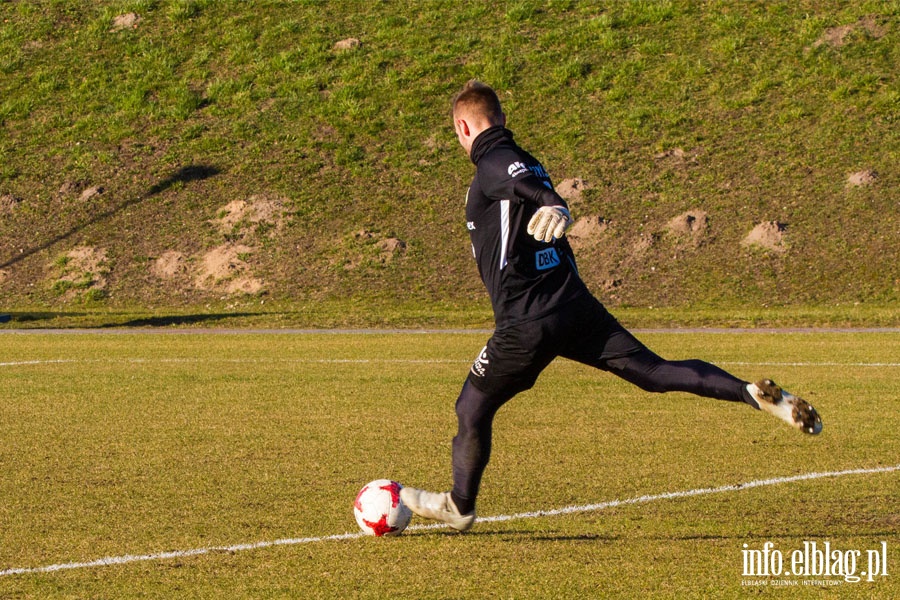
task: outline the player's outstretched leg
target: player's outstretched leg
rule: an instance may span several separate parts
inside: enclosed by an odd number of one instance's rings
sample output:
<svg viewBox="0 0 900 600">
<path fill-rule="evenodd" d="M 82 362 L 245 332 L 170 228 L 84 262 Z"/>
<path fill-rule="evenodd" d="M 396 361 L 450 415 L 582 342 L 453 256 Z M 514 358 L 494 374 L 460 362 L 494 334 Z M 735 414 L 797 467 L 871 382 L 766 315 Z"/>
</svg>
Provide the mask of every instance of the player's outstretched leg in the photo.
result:
<svg viewBox="0 0 900 600">
<path fill-rule="evenodd" d="M 476 517 L 475 511 L 462 515 L 452 500 L 450 492 L 435 493 L 408 487 L 403 487 L 400 491 L 400 497 L 404 504 L 414 513 L 425 518 L 437 520 L 446 523 L 456 530 L 465 531 L 472 527 Z"/>
<path fill-rule="evenodd" d="M 793 395 L 786 391 L 769 379 L 765 379 L 747 385 L 747 389 L 751 396 L 758 402 L 760 409 L 773 415 L 808 434 L 817 434 L 821 431 L 823 426 L 822 421 L 815 409 L 806 401 L 799 397 Z"/>
</svg>

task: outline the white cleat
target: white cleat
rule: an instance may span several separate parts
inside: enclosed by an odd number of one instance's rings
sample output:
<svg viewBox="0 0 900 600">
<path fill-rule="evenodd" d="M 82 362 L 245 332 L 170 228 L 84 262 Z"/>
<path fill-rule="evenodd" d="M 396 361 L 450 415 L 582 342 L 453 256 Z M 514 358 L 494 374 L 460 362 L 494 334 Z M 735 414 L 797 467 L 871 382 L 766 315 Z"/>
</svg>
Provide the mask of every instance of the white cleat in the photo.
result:
<svg viewBox="0 0 900 600">
<path fill-rule="evenodd" d="M 822 421 L 815 409 L 806 401 L 785 391 L 771 380 L 766 379 L 747 385 L 748 391 L 759 405 L 760 409 L 773 415 L 808 434 L 817 434 L 821 432 L 823 426 Z"/>
<path fill-rule="evenodd" d="M 419 516 L 440 521 L 459 531 L 465 531 L 471 528 L 476 518 L 475 511 L 465 515 L 461 514 L 454 503 L 449 492 L 435 493 L 408 487 L 403 487 L 400 491 L 401 500 L 411 511 Z"/>
</svg>

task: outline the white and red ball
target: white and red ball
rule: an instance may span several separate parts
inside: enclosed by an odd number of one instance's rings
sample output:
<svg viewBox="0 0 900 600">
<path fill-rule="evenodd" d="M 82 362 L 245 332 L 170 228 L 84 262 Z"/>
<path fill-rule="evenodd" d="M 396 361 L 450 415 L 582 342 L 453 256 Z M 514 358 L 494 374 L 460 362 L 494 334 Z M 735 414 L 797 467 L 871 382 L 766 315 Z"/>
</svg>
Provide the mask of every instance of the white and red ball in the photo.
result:
<svg viewBox="0 0 900 600">
<path fill-rule="evenodd" d="M 400 535 L 411 521 L 412 513 L 401 501 L 399 492 L 402 487 L 398 482 L 387 479 L 379 479 L 370 482 L 363 487 L 358 494 L 354 503 L 354 512 L 357 523 L 364 533 L 378 537 Z"/>
</svg>

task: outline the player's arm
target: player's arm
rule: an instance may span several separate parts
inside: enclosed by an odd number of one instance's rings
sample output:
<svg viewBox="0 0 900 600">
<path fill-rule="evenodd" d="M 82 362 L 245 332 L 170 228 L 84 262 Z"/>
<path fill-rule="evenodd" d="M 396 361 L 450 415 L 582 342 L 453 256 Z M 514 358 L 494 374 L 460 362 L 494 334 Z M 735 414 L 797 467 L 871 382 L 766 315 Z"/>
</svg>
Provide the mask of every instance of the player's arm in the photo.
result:
<svg viewBox="0 0 900 600">
<path fill-rule="evenodd" d="M 514 187 L 515 194 L 530 204 L 539 206 L 537 210 L 527 225 L 527 233 L 539 241 L 549 242 L 562 238 L 572 222 L 572 219 L 565 200 L 549 187 L 545 186 L 538 177 L 526 177 L 516 181 Z"/>
</svg>

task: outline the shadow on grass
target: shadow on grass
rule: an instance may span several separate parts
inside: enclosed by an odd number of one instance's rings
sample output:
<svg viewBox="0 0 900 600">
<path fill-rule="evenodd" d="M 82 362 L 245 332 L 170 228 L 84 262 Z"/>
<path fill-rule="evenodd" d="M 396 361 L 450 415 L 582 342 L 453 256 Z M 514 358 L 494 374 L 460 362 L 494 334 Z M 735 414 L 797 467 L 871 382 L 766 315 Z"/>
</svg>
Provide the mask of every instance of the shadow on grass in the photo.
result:
<svg viewBox="0 0 900 600">
<path fill-rule="evenodd" d="M 177 183 L 188 183 L 193 181 L 202 180 L 212 177 L 220 173 L 219 169 L 215 167 L 207 165 L 190 165 L 180 169 L 171 175 L 151 187 L 148 192 L 143 198 L 149 197 L 160 193 Z"/>
<path fill-rule="evenodd" d="M 561 541 L 578 542 L 614 542 L 626 539 L 634 540 L 638 539 L 675 542 L 706 541 L 731 541 L 736 542 L 752 540 L 766 541 L 775 538 L 782 540 L 797 539 L 801 545 L 803 540 L 813 539 L 870 538 L 874 540 L 884 539 L 886 536 L 895 535 L 896 532 L 884 530 L 879 532 L 835 534 L 829 531 L 822 531 L 815 533 L 807 532 L 802 535 L 790 534 L 760 533 L 710 534 L 697 533 L 678 535 L 655 534 L 645 535 L 560 534 L 544 533 L 537 535 L 534 530 L 493 530 L 471 531 L 463 533 L 447 530 L 436 530 L 403 534 L 412 536 L 431 535 L 454 536 L 488 536 L 498 538 L 505 536 L 512 538 L 521 537 L 536 541 L 557 542 Z"/>
<path fill-rule="evenodd" d="M 828 531 L 813 533 L 805 533 L 801 536 L 789 534 L 760 533 L 710 534 L 697 533 L 678 535 L 655 534 L 647 535 L 634 535 L 568 534 L 538 533 L 533 530 L 483 530 L 469 531 L 462 533 L 447 529 L 438 529 L 403 533 L 404 537 L 438 536 L 445 537 L 463 536 L 467 537 L 474 536 L 495 538 L 502 542 L 504 537 L 510 541 L 522 539 L 538 542 L 617 542 L 624 539 L 635 540 L 650 540 L 668 542 L 720 541 L 729 542 L 766 541 L 775 538 L 782 540 L 796 538 L 801 546 L 803 540 L 814 539 L 868 538 L 880 540 L 897 532 L 886 531 L 863 533 L 849 533 L 838 535 Z"/>
<path fill-rule="evenodd" d="M 543 541 L 612 542 L 620 540 L 622 536 L 614 535 L 586 534 L 572 535 L 556 535 L 544 533 L 537 535 L 534 530 L 492 530 L 488 529 L 467 531 L 462 533 L 448 529 L 437 529 L 404 533 L 404 536 L 414 537 L 435 535 L 448 537 L 461 536 L 489 537 L 498 538 L 506 537 L 515 538 L 519 537 L 537 541 Z"/>
<path fill-rule="evenodd" d="M 162 192 L 176 184 L 202 180 L 212 177 L 220 173 L 218 168 L 207 165 L 190 165 L 179 169 L 169 176 L 155 184 L 144 194 L 103 212 L 101 212 L 63 233 L 58 234 L 31 248 L 24 250 L 12 258 L 0 264 L 0 268 L 4 268 L 19 262 L 32 255 L 48 248 L 68 238 L 89 226 L 115 215 L 125 209 L 140 203 Z"/>
<path fill-rule="evenodd" d="M 245 312 L 147 316 L 129 318 L 129 315 L 102 314 L 87 312 L 10 312 L 0 314 L 0 317 L 8 317 L 0 322 L 16 324 L 32 324 L 58 329 L 79 329 L 84 330 L 122 328 L 159 328 L 183 326 L 187 327 L 233 319 L 239 319 L 258 316 L 263 313 Z M 51 322 L 42 325 L 41 321 Z"/>
<path fill-rule="evenodd" d="M 10 312 L 3 315 L 9 317 L 5 322 L 11 321 L 16 322 L 23 323 L 48 320 L 63 318 L 82 318 L 88 316 L 90 313 L 74 312 Z"/>
<path fill-rule="evenodd" d="M 111 323 L 96 326 L 101 328 L 124 327 L 160 327 L 187 326 L 220 321 L 226 319 L 258 316 L 259 313 L 223 313 L 219 314 L 203 314 L 168 316 L 159 316 L 134 319 L 120 323 Z"/>
</svg>

